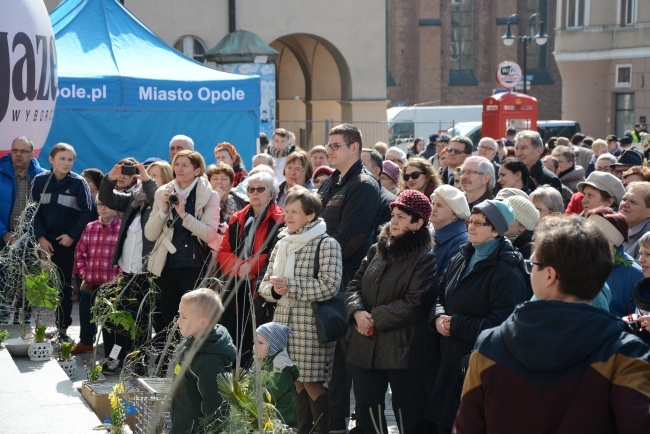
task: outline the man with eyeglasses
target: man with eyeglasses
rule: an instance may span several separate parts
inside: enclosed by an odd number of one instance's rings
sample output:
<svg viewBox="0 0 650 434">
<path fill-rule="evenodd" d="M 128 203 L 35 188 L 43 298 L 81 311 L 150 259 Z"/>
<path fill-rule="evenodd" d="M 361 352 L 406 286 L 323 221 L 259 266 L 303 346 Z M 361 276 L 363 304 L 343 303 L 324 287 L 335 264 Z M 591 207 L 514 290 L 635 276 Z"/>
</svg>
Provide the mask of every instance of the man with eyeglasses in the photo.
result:
<svg viewBox="0 0 650 434">
<path fill-rule="evenodd" d="M 550 185 L 562 194 L 562 185 L 560 180 L 555 174 L 545 167 L 541 160 L 545 148 L 543 142 L 539 133 L 535 131 L 526 130 L 518 133 L 516 137 L 515 152 L 516 157 L 528 167 L 530 175 L 535 181 L 537 186 Z"/>
<path fill-rule="evenodd" d="M 454 136 L 449 142 L 447 149 L 447 166 L 443 171 L 441 176 L 442 176 L 443 183 L 454 186 L 454 173 L 464 162 L 471 154 L 473 149 L 473 144 L 469 138 L 464 136 Z"/>
<path fill-rule="evenodd" d="M 494 173 L 498 175 L 500 167 L 498 153 L 498 143 L 493 139 L 489 137 L 483 137 L 479 142 L 477 149 L 477 155 L 485 158 L 492 163 L 494 169 Z M 500 185 L 496 183 L 492 190 L 492 193 L 495 194 L 500 190 Z"/>
<path fill-rule="evenodd" d="M 371 172 L 380 185 L 380 189 L 381 203 L 375 220 L 376 232 L 376 236 L 379 236 L 379 234 L 383 225 L 390 221 L 391 215 L 390 203 L 396 200 L 397 196 L 381 185 L 381 176 L 383 172 L 383 163 L 381 155 L 377 151 L 370 149 L 362 149 L 361 159 L 365 168 Z"/>
<path fill-rule="evenodd" d="M 634 149 L 629 149 L 624 151 L 618 158 L 616 162 L 610 166 L 611 170 L 611 173 L 619 179 L 622 180 L 622 174 L 629 169 L 634 166 L 639 166 L 643 165 L 643 155 L 639 152 Z"/>
<path fill-rule="evenodd" d="M 29 200 L 32 182 L 35 176 L 44 171 L 34 157 L 34 144 L 28 137 L 22 136 L 17 138 L 12 142 L 11 151 L 0 159 L 0 249 L 11 244 L 21 235 L 16 233 L 18 219 L 26 207 Z M 1 304 L 2 301 L 0 297 L 0 324 L 6 322 L 9 314 L 9 308 Z M 0 274 L 3 274 L 2 265 L 0 265 Z"/>
<path fill-rule="evenodd" d="M 34 157 L 34 144 L 26 135 L 13 140 L 10 153 L 0 159 L 0 225 L 1 247 L 12 243 L 16 238 L 15 232 L 17 220 L 27 205 L 33 179 L 36 175 L 44 171 Z"/>
<path fill-rule="evenodd" d="M 366 254 L 374 241 L 375 231 L 375 220 L 381 203 L 380 185 L 373 175 L 364 166 L 361 159 L 362 145 L 362 134 L 356 126 L 349 124 L 341 124 L 329 130 L 329 140 L 326 147 L 330 164 L 335 170 L 331 176 L 323 182 L 318 192 L 322 199 L 323 210 L 321 215 L 327 226 L 327 233 L 340 244 L 342 251 L 343 266 L 342 289 L 353 278 Z M 329 384 L 330 422 L 329 433 L 345 433 L 347 428 L 345 419 L 349 417 L 350 403 L 349 372 L 346 360 L 347 354 L 347 342 L 342 338 L 336 345 L 332 378 Z"/>
<path fill-rule="evenodd" d="M 492 163 L 486 158 L 479 156 L 471 156 L 466 159 L 460 171 L 461 180 L 461 184 L 466 195 L 470 211 L 472 210 L 474 206 L 486 200 L 493 199 L 492 189 L 496 182 L 494 169 Z"/>
</svg>

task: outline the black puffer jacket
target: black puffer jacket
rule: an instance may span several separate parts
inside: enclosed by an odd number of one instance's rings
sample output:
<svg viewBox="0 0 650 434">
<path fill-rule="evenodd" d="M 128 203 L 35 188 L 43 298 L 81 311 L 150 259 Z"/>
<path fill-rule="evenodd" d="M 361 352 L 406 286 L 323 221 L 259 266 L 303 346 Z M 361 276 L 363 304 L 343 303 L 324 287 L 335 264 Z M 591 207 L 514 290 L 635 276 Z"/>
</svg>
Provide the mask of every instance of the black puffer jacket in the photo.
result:
<svg viewBox="0 0 650 434">
<path fill-rule="evenodd" d="M 378 243 L 371 247 L 354 278 L 347 287 L 346 301 L 347 319 L 353 330 L 347 361 L 353 365 L 368 369 L 422 369 L 434 358 L 433 337 L 427 328 L 427 314 L 434 304 L 438 282 L 431 238 L 426 227 L 414 232 L 409 232 L 396 239 L 389 235 L 389 224 L 381 232 Z M 353 314 L 359 309 L 371 313 L 376 328 L 374 337 L 363 336 L 354 329 L 355 321 Z"/>
<path fill-rule="evenodd" d="M 117 182 L 109 181 L 105 175 L 100 184 L 98 194 L 100 202 L 107 206 L 110 209 L 123 213 L 122 222 L 119 233 L 117 243 L 112 256 L 112 265 L 117 265 L 122 253 L 123 246 L 127 236 L 129 227 L 139 212 L 141 215 L 141 228 L 143 232 L 142 239 L 143 244 L 142 249 L 142 257 L 145 258 L 153 249 L 155 241 L 149 241 L 144 235 L 144 228 L 150 214 L 154 200 L 155 193 L 158 187 L 155 181 L 151 178 L 147 181 L 143 182 L 140 187 L 128 194 L 114 191 Z M 146 261 L 142 261 L 145 268 L 146 266 Z"/>
<path fill-rule="evenodd" d="M 429 320 L 429 327 L 435 331 L 435 319 L 440 315 L 451 315 L 450 337 L 440 336 L 440 347 L 441 359 L 426 418 L 443 426 L 452 427 L 457 410 L 462 386 L 461 359 L 471 353 L 480 332 L 499 325 L 511 314 L 516 306 L 527 299 L 527 290 L 521 265 L 522 257 L 513 247 L 509 240 L 502 238 L 493 253 L 485 259 L 476 263 L 466 276 L 461 279 L 464 270 L 475 250 L 472 244 L 468 243 L 461 247 L 460 253 L 453 258 L 442 279 L 435 309 L 431 313 Z"/>
</svg>

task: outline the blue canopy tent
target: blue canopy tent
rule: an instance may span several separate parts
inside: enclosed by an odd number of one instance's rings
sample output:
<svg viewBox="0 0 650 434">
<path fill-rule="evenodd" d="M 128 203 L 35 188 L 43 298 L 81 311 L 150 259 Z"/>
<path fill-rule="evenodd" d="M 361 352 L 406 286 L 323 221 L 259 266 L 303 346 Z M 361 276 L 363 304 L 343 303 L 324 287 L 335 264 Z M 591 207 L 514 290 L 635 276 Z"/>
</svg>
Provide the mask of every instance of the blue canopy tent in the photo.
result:
<svg viewBox="0 0 650 434">
<path fill-rule="evenodd" d="M 193 138 L 196 150 L 202 153 L 208 164 L 214 162 L 213 149 L 218 142 L 227 141 L 235 145 L 245 162 L 250 162 L 255 152 L 259 129 L 260 88 L 259 78 L 221 72 L 204 66 L 186 57 L 166 44 L 115 0 L 65 0 L 50 15 L 55 36 L 58 62 L 58 93 L 52 127 L 39 159 L 43 167 L 49 167 L 48 158 L 51 148 L 58 142 L 71 143 L 77 151 L 76 172 L 92 166 L 108 171 L 120 158 L 132 156 L 141 161 L 149 157 L 169 158 L 168 144 L 175 134 L 184 134 Z"/>
</svg>

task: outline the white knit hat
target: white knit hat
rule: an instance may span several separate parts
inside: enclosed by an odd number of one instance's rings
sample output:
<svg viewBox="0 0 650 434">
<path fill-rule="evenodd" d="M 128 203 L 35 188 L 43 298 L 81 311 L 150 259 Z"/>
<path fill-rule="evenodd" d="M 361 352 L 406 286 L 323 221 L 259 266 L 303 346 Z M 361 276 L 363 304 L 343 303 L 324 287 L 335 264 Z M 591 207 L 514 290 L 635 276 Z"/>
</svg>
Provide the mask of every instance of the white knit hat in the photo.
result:
<svg viewBox="0 0 650 434">
<path fill-rule="evenodd" d="M 431 197 L 433 199 L 434 194 L 440 196 L 451 209 L 454 214 L 461 220 L 467 220 L 470 216 L 470 211 L 466 196 L 458 189 L 450 185 L 441 185 L 435 189 Z"/>
<path fill-rule="evenodd" d="M 514 188 L 503 188 L 498 191 L 496 197 L 495 195 L 495 200 L 499 200 L 503 201 L 510 197 L 517 195 L 527 199 L 528 198 L 528 194 L 526 194 L 523 190 Z"/>
<path fill-rule="evenodd" d="M 506 198 L 506 201 L 510 204 L 514 211 L 515 215 L 515 220 L 524 226 L 528 231 L 533 231 L 540 218 L 538 210 L 535 207 L 529 200 L 521 196 L 517 195 Z"/>
<path fill-rule="evenodd" d="M 388 149 L 386 153 L 386 157 L 391 156 L 398 159 L 403 163 L 407 163 L 407 157 L 405 152 L 399 148 L 395 146 L 393 146 Z"/>
</svg>

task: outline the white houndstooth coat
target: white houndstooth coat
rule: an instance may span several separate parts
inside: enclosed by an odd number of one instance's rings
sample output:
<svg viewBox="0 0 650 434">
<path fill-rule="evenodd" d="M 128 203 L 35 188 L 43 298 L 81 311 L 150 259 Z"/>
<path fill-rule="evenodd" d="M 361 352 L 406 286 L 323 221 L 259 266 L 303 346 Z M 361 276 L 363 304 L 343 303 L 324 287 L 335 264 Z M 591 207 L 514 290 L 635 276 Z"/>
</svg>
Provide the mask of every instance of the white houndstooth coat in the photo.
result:
<svg viewBox="0 0 650 434">
<path fill-rule="evenodd" d="M 294 277 L 288 279 L 289 292 L 278 300 L 274 299 L 270 282 L 277 248 L 272 251 L 266 273 L 260 286 L 260 295 L 269 302 L 277 302 L 274 321 L 289 327 L 296 333 L 289 337 L 287 348 L 288 354 L 300 370 L 299 382 L 324 382 L 330 380 L 334 355 L 335 343 L 320 344 L 318 340 L 313 312 L 311 305 L 312 301 L 320 301 L 330 299 L 339 291 L 342 275 L 342 258 L 340 246 L 337 241 L 330 237 L 324 238 L 320 246 L 318 278 L 314 278 L 314 266 L 317 247 L 321 237 L 317 237 L 309 242 L 296 253 Z M 288 231 L 285 227 L 279 235 L 279 239 L 288 235 Z"/>
</svg>

